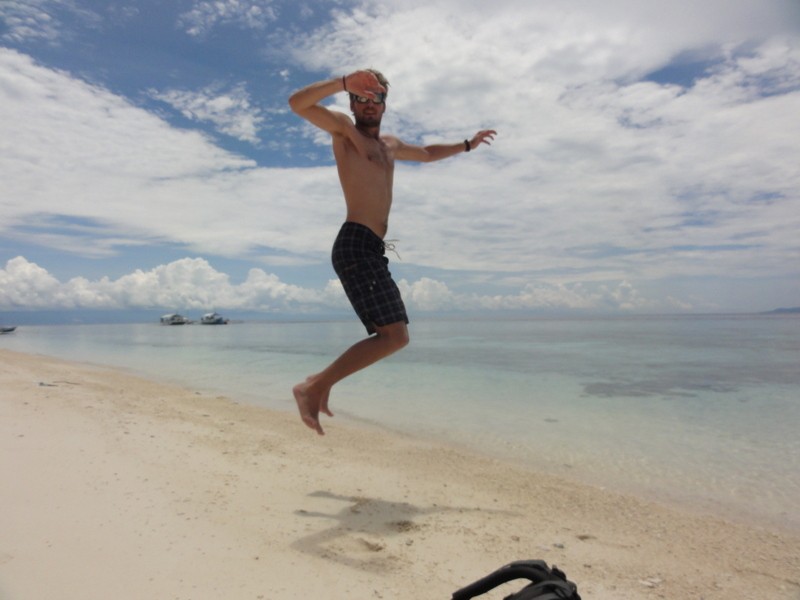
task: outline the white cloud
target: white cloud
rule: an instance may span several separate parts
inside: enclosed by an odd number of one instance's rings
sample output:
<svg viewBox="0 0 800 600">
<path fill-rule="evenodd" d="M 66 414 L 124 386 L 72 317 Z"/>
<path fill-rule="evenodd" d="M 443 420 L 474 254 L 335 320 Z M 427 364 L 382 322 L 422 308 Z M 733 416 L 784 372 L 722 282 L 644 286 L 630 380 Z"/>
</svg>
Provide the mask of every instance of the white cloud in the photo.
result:
<svg viewBox="0 0 800 600">
<path fill-rule="evenodd" d="M 258 132 L 265 119 L 258 108 L 252 105 L 245 84 L 241 83 L 226 92 L 220 92 L 217 86 L 210 86 L 200 91 L 172 90 L 160 91 L 150 90 L 151 97 L 165 102 L 181 112 L 184 116 L 192 120 L 212 123 L 219 132 L 253 144 L 259 143 Z"/>
<path fill-rule="evenodd" d="M 292 307 L 310 307 L 331 304 L 331 294 L 303 288 L 281 282 L 276 276 L 259 269 L 252 269 L 244 282 L 234 286 L 227 275 L 216 270 L 204 259 L 183 259 L 145 271 L 139 270 L 114 280 L 104 277 L 93 282 L 79 276 L 62 283 L 44 269 L 20 256 L 8 261 L 4 269 L 0 271 L 0 307 L 6 309 L 23 308 L 168 308 L 173 307 L 202 310 L 210 307 L 253 310 L 280 310 Z M 340 289 L 339 305 L 344 297 Z"/>
<path fill-rule="evenodd" d="M 449 309 L 454 307 L 455 296 L 444 283 L 429 278 L 425 277 L 412 284 L 405 280 L 401 280 L 398 284 L 405 302 L 410 305 L 415 306 L 422 310 L 432 311 Z"/>
<path fill-rule="evenodd" d="M 0 271 L 0 305 L 8 308 L 25 307 L 38 308 L 58 305 L 60 283 L 44 269 L 33 263 L 29 262 L 20 256 L 9 261 L 4 270 Z"/>
<path fill-rule="evenodd" d="M 4 42 L 21 42 L 31 40 L 39 40 L 54 42 L 59 39 L 59 31 L 52 18 L 43 7 L 43 2 L 13 1 L 3 8 L 2 20 L 7 30 L 1 35 Z"/>
<path fill-rule="evenodd" d="M 436 269 L 436 279 L 419 277 L 407 291 L 420 307 L 451 303 L 518 306 L 644 305 L 642 298 L 622 294 L 624 281 L 639 290 L 648 282 L 680 277 L 797 279 L 800 174 L 795 161 L 800 148 L 800 44 L 787 2 L 711 1 L 707 3 L 593 2 L 509 1 L 396 1 L 342 4 L 327 27 L 293 39 L 295 60 L 306 68 L 337 73 L 365 65 L 381 68 L 392 82 L 384 130 L 418 142 L 457 141 L 486 126 L 500 131 L 495 145 L 438 164 L 397 166 L 390 236 L 399 238 L 404 267 Z M 65 73 L 44 68 L 23 54 L 0 49 L 0 176 L 5 190 L 0 205 L 0 235 L 91 256 L 109 256 L 137 243 L 180 245 L 199 255 L 235 257 L 275 265 L 326 263 L 329 247 L 344 211 L 334 167 L 268 168 L 220 148 L 200 133 L 177 129 L 126 99 Z M 238 139 L 255 142 L 263 118 L 242 84 L 228 91 L 160 92 L 160 96 L 193 119 L 205 120 Z M 248 7 L 273 8 L 269 3 L 195 3 L 197 36 L 220 23 L 247 26 Z M 681 55 L 713 60 L 714 67 L 687 86 L 641 80 Z M 291 115 L 283 131 L 314 136 L 327 146 L 327 137 Z M 459 292 L 480 276 L 487 292 L 472 297 Z M 275 73 L 297 72 L 285 56 Z M 293 137 L 269 140 L 294 150 Z M 286 102 L 284 97 L 258 101 L 264 106 Z M 520 283 L 511 291 L 502 284 L 511 276 Z M 334 104 L 346 111 L 342 95 Z"/>
<path fill-rule="evenodd" d="M 493 149 L 436 166 L 399 170 L 394 236 L 413 239 L 413 249 L 403 256 L 416 263 L 454 269 L 511 269 L 582 268 L 590 256 L 601 277 L 626 273 L 635 277 L 665 277 L 704 269 L 677 246 L 705 249 L 710 263 L 751 275 L 786 268 L 797 245 L 788 238 L 799 223 L 795 204 L 800 181 L 792 160 L 800 150 L 800 121 L 789 116 L 800 109 L 796 80 L 800 46 L 796 37 L 774 36 L 746 57 L 733 52 L 729 43 L 784 31 L 789 4 L 717 3 L 706 4 L 617 2 L 598 4 L 583 3 L 521 2 L 478 3 L 456 12 L 452 2 L 373 3 L 369 9 L 340 14 L 328 28 L 310 34 L 296 55 L 310 68 L 337 71 L 369 64 L 381 68 L 392 82 L 386 126 L 407 138 L 428 141 L 456 138 L 482 127 L 493 126 L 501 133 Z M 635 80 L 641 75 L 659 69 L 689 49 L 725 61 L 690 89 Z M 782 96 L 763 97 L 754 82 L 780 82 Z M 772 260 L 786 250 L 781 267 Z M 769 204 L 756 201 L 763 196 L 775 199 Z"/>
<path fill-rule="evenodd" d="M 92 26 L 100 22 L 100 18 L 95 12 L 80 5 L 74 0 L 3 0 L 2 9 L 0 13 L 0 21 L 4 26 L 5 30 L 0 38 L 3 42 L 14 43 L 43 42 L 57 46 L 64 36 L 70 35 L 64 28 L 63 16 L 78 18 L 80 22 Z"/>
<path fill-rule="evenodd" d="M 73 246 L 86 245 L 81 254 L 96 255 L 120 250 L 129 244 L 168 242 L 227 256 L 257 252 L 262 248 L 280 249 L 286 255 L 312 256 L 327 253 L 331 231 L 342 218 L 342 206 L 335 173 L 331 169 L 283 170 L 257 169 L 254 162 L 221 149 L 200 133 L 172 128 L 164 121 L 103 89 L 71 78 L 67 74 L 39 67 L 24 55 L 0 49 L 0 99 L 7 116 L 0 125 L 0 168 L 4 185 L 0 232 L 9 237 L 48 243 L 47 234 L 38 233 L 46 217 L 57 216 L 61 223 L 76 219 L 94 224 L 85 236 L 72 235 Z M 66 236 L 49 237 L 66 249 Z M 293 233 L 301 219 L 304 225 L 302 237 Z"/>
<path fill-rule="evenodd" d="M 251 269 L 243 282 L 234 285 L 227 274 L 218 271 L 202 258 L 185 258 L 146 271 L 138 270 L 114 280 L 104 277 L 94 282 L 79 276 L 62 283 L 40 266 L 19 256 L 8 261 L 0 273 L 0 311 L 26 308 L 73 309 L 112 309 L 153 308 L 203 310 L 214 309 L 278 312 L 293 310 L 298 312 L 319 311 L 347 308 L 347 301 L 339 280 L 331 280 L 321 291 L 282 282 L 277 276 L 260 269 Z M 644 298 L 628 281 L 596 286 L 571 285 L 526 284 L 522 290 L 506 295 L 455 294 L 444 282 L 424 277 L 412 283 L 404 279 L 398 282 L 407 307 L 414 312 L 469 310 L 599 309 L 638 310 L 660 308 L 666 306 Z"/>
<path fill-rule="evenodd" d="M 181 15 L 179 23 L 191 36 L 201 37 L 208 34 L 210 30 L 219 25 L 231 25 L 258 30 L 263 29 L 278 18 L 273 0 L 202 0 L 195 2 L 190 10 Z"/>
</svg>

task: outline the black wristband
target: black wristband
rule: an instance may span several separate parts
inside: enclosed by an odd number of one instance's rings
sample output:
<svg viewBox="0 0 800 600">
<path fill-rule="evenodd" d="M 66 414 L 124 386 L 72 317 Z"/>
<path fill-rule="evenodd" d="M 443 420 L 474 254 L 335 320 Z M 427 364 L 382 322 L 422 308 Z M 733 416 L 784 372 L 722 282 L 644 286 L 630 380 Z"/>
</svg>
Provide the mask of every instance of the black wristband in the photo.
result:
<svg viewBox="0 0 800 600">
<path fill-rule="evenodd" d="M 464 141 L 465 147 L 465 152 L 470 152 L 471 150 L 471 146 L 469 141 L 465 139 Z"/>
<path fill-rule="evenodd" d="M 348 91 L 346 85 L 346 76 L 343 75 L 342 78 L 343 87 L 343 91 L 346 92 Z"/>
</svg>

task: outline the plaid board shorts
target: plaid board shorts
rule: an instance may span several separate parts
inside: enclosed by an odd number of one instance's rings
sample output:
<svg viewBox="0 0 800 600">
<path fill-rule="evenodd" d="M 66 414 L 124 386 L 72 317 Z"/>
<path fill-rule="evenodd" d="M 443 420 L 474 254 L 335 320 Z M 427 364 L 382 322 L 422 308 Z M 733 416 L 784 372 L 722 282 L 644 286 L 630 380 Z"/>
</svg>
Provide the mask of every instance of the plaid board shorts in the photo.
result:
<svg viewBox="0 0 800 600">
<path fill-rule="evenodd" d="M 407 313 L 398 288 L 388 269 L 389 260 L 385 256 L 385 246 L 383 240 L 369 228 L 361 224 L 353 222 L 345 222 L 342 226 L 333 246 L 332 255 L 332 263 L 350 302 L 369 334 L 375 333 L 375 327 L 388 325 L 400 321 L 408 323 Z"/>
</svg>

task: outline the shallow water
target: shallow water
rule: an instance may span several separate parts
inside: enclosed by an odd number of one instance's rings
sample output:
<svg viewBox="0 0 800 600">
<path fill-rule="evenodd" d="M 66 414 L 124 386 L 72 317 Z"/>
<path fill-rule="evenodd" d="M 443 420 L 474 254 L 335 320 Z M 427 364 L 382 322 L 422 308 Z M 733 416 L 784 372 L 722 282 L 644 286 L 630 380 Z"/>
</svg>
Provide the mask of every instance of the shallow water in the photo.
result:
<svg viewBox="0 0 800 600">
<path fill-rule="evenodd" d="M 627 318 L 415 321 L 411 326 L 411 345 L 402 352 L 342 382 L 333 393 L 330 405 L 338 417 L 467 446 L 483 453 L 600 486 L 800 531 L 800 435 L 800 318 L 791 316 L 683 316 Z M 276 409 L 295 411 L 290 386 L 323 366 L 364 333 L 357 321 L 288 323 L 248 322 L 224 326 L 94 325 L 24 327 L 0 339 L 0 348 L 123 367 L 143 375 Z"/>
</svg>

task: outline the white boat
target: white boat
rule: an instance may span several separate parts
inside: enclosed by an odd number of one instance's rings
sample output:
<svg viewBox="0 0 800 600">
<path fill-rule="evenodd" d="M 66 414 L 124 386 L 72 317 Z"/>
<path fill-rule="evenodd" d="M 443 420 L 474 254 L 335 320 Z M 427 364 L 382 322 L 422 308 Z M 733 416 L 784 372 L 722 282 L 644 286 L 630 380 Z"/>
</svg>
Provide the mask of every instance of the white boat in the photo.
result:
<svg viewBox="0 0 800 600">
<path fill-rule="evenodd" d="M 220 325 L 228 323 L 228 319 L 224 319 L 222 316 L 215 312 L 211 312 L 203 315 L 201 319 L 200 323 L 206 325 Z"/>
<path fill-rule="evenodd" d="M 162 325 L 183 325 L 189 323 L 189 319 L 179 314 L 175 313 L 169 313 L 161 317 L 160 321 Z"/>
</svg>

